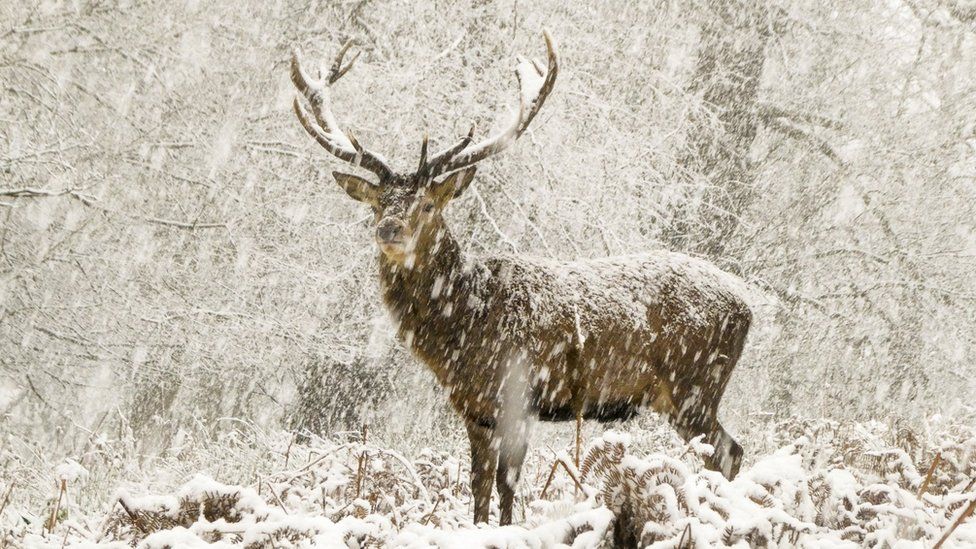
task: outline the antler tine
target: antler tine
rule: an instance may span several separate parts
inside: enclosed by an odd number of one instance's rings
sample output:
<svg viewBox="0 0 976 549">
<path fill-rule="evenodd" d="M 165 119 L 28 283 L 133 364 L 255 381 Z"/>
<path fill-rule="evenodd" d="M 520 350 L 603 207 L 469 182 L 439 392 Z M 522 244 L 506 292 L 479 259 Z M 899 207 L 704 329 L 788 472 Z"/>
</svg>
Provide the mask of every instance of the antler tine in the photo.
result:
<svg viewBox="0 0 976 549">
<path fill-rule="evenodd" d="M 416 173 L 423 173 L 427 168 L 427 159 L 428 151 L 429 137 L 426 131 L 425 131 L 422 142 L 421 151 L 421 156 L 418 168 Z"/>
<path fill-rule="evenodd" d="M 516 135 L 516 139 L 520 136 L 538 113 L 550 93 L 554 87 L 556 76 L 558 69 L 558 63 L 555 45 L 553 40 L 548 30 L 544 30 L 543 35 L 546 43 L 547 51 L 547 58 L 548 65 L 543 82 L 525 118 L 521 128 Z M 538 76 L 543 76 L 543 73 L 537 62 L 534 59 L 531 64 L 536 71 Z M 521 85 L 521 78 L 519 78 L 520 82 L 520 89 L 524 89 Z"/>
<path fill-rule="evenodd" d="M 296 115 L 305 131 L 311 136 L 324 148 L 337 157 L 348 162 L 353 162 L 355 158 L 355 154 L 350 155 L 348 150 L 339 144 L 327 134 L 321 130 L 320 125 L 311 119 L 306 109 L 297 96 L 292 104 Z"/>
<path fill-rule="evenodd" d="M 516 68 L 516 76 L 519 82 L 520 102 L 518 114 L 512 124 L 507 129 L 476 144 L 467 146 L 444 161 L 432 175 L 454 171 L 474 164 L 506 149 L 520 137 L 537 114 L 553 89 L 558 71 L 558 61 L 555 43 L 548 31 L 544 29 L 543 34 L 546 43 L 548 62 L 548 66 L 544 74 L 537 63 L 523 60 Z M 542 81 L 535 90 L 531 89 L 540 77 Z"/>
<path fill-rule="evenodd" d="M 314 120 L 308 116 L 308 113 L 297 96 L 294 103 L 295 112 L 305 131 L 329 152 L 342 160 L 353 163 L 373 172 L 382 180 L 392 175 L 392 170 L 380 156 L 364 148 L 349 134 L 344 133 L 340 128 L 331 109 L 328 91 L 328 87 L 349 71 L 358 57 L 358 53 L 348 64 L 342 67 L 342 59 L 353 43 L 347 40 L 337 55 L 327 80 L 312 79 L 303 67 L 301 52 L 297 47 L 293 49 L 291 65 L 291 79 L 298 90 L 305 98 L 311 106 Z"/>
<path fill-rule="evenodd" d="M 353 146 L 356 152 L 356 157 L 353 163 L 357 165 L 361 163 L 363 157 L 367 152 L 358 141 L 355 137 L 351 131 L 346 132 L 347 137 Z"/>
<path fill-rule="evenodd" d="M 357 51 L 351 60 L 343 67 L 342 64 L 342 60 L 349 49 L 354 43 L 352 39 L 348 39 L 340 49 L 335 58 L 332 66 L 330 70 L 329 83 L 330 85 L 336 82 L 350 70 L 358 59 L 362 51 Z"/>
<path fill-rule="evenodd" d="M 433 156 L 427 164 L 428 172 L 432 177 L 443 173 L 441 167 L 468 146 L 472 142 L 475 131 L 476 125 L 472 124 L 467 135 L 463 137 L 455 144 L 448 148 L 438 152 Z"/>
</svg>

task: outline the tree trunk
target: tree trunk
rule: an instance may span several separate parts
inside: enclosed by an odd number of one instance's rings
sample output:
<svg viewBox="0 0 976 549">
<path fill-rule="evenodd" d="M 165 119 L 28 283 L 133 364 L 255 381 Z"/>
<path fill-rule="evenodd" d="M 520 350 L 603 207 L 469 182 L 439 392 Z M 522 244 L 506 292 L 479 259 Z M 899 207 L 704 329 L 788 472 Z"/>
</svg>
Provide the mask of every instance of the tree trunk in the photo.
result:
<svg viewBox="0 0 976 549">
<path fill-rule="evenodd" d="M 759 4 L 713 0 L 708 20 L 703 24 L 698 63 L 688 91 L 701 98 L 702 106 L 691 113 L 686 141 L 686 154 L 679 162 L 683 172 L 683 178 L 692 180 L 691 188 L 704 188 L 702 195 L 694 198 L 676 213 L 675 221 L 667 235 L 667 240 L 678 249 L 720 258 L 726 253 L 729 241 L 739 225 L 740 214 L 745 211 L 754 198 L 755 171 L 747 158 L 757 134 L 759 121 L 755 114 L 760 82 L 766 57 L 765 50 L 770 34 L 767 10 Z"/>
</svg>

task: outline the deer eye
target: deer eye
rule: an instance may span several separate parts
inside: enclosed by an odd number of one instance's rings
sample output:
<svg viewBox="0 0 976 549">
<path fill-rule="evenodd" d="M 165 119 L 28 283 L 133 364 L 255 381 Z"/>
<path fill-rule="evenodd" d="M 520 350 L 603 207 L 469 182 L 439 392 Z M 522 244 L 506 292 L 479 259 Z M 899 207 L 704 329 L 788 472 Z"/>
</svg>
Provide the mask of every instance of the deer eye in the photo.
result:
<svg viewBox="0 0 976 549">
<path fill-rule="evenodd" d="M 431 202 L 427 202 L 429 203 L 425 203 L 422 207 L 422 212 L 426 214 L 432 213 L 434 209 L 434 204 Z"/>
</svg>

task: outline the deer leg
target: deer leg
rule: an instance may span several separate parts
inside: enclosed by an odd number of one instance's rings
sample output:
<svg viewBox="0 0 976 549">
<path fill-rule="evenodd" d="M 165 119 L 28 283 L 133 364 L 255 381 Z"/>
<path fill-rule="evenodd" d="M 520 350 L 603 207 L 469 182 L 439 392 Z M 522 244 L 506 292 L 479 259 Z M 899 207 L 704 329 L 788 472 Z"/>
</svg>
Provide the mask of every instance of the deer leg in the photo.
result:
<svg viewBox="0 0 976 549">
<path fill-rule="evenodd" d="M 721 472 L 728 480 L 732 480 L 738 473 L 744 452 L 742 448 L 725 430 L 713 415 L 704 410 L 691 410 L 686 413 L 671 415 L 669 419 L 672 426 L 685 442 L 704 434 L 704 442 L 713 446 L 714 450 L 713 455 L 704 457 L 704 468 Z"/>
<path fill-rule="evenodd" d="M 512 512 L 516 488 L 520 477 L 521 470 L 527 450 L 527 441 L 525 436 L 516 441 L 503 441 L 500 448 L 496 480 L 496 485 L 499 495 L 499 501 L 500 514 L 499 525 L 508 525 L 512 523 Z"/>
<path fill-rule="evenodd" d="M 749 320 L 740 318 L 730 324 L 730 329 L 726 334 L 724 345 L 727 353 L 719 355 L 719 360 L 712 367 L 719 375 L 714 379 L 709 395 L 705 400 L 708 404 L 706 415 L 711 426 L 707 434 L 706 441 L 714 447 L 714 453 L 705 460 L 705 466 L 710 469 L 719 471 L 729 480 L 733 479 L 739 472 L 744 453 L 743 447 L 728 433 L 717 419 L 718 407 L 732 373 L 741 356 L 749 324 Z"/>
<path fill-rule="evenodd" d="M 497 453 L 493 445 L 493 429 L 468 421 L 466 425 L 469 440 L 471 457 L 471 489 L 474 501 L 474 521 L 476 523 L 488 523 L 492 487 L 496 471 Z"/>
<path fill-rule="evenodd" d="M 741 355 L 748 327 L 748 318 L 739 317 L 729 323 L 729 327 L 721 336 L 715 357 L 704 367 L 709 377 L 695 385 L 686 384 L 676 388 L 676 409 L 669 414 L 670 423 L 686 442 L 700 435 L 705 435 L 704 441 L 714 447 L 713 455 L 704 457 L 704 467 L 721 472 L 729 480 L 733 479 L 739 471 L 744 452 L 742 447 L 730 436 L 717 419 L 720 402 L 732 373 Z"/>
<path fill-rule="evenodd" d="M 731 481 L 739 472 L 744 453 L 743 448 L 724 429 L 720 423 L 716 422 L 715 427 L 705 440 L 714 447 L 714 453 L 705 460 L 705 467 L 720 472 Z"/>
</svg>

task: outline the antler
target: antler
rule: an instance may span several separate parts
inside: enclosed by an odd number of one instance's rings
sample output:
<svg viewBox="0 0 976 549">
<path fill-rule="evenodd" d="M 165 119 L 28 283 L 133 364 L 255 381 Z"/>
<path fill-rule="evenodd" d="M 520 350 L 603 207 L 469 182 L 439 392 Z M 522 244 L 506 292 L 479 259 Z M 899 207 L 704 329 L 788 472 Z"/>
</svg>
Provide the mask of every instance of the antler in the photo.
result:
<svg viewBox="0 0 976 549">
<path fill-rule="evenodd" d="M 475 126 L 473 123 L 468 134 L 452 146 L 435 154 L 428 162 L 427 157 L 427 141 L 429 137 L 425 134 L 422 146 L 422 153 L 418 173 L 422 173 L 432 177 L 446 172 L 444 165 L 469 145 L 472 141 L 475 130 Z"/>
<path fill-rule="evenodd" d="M 331 110 L 328 88 L 349 71 L 359 56 L 359 52 L 343 67 L 342 60 L 352 44 L 351 40 L 345 43 L 337 54 L 330 71 L 327 80 L 314 79 L 303 69 L 301 51 L 297 47 L 293 49 L 291 67 L 291 80 L 312 107 L 314 122 L 298 97 L 294 101 L 294 110 L 305 131 L 311 136 L 325 149 L 340 159 L 360 166 L 376 174 L 381 181 L 392 175 L 392 171 L 380 155 L 371 152 L 360 145 L 351 133 L 344 133 L 339 127 Z"/>
<path fill-rule="evenodd" d="M 474 131 L 474 125 L 466 137 L 462 138 L 457 144 L 437 153 L 425 165 L 427 175 L 431 177 L 468 167 L 506 149 L 521 136 L 541 108 L 554 86 L 558 70 L 556 47 L 550 34 L 545 29 L 543 33 L 547 48 L 548 66 L 545 72 L 536 62 L 521 58 L 515 70 L 520 90 L 520 101 L 518 114 L 510 127 L 499 133 L 473 145 L 470 144 Z"/>
</svg>

